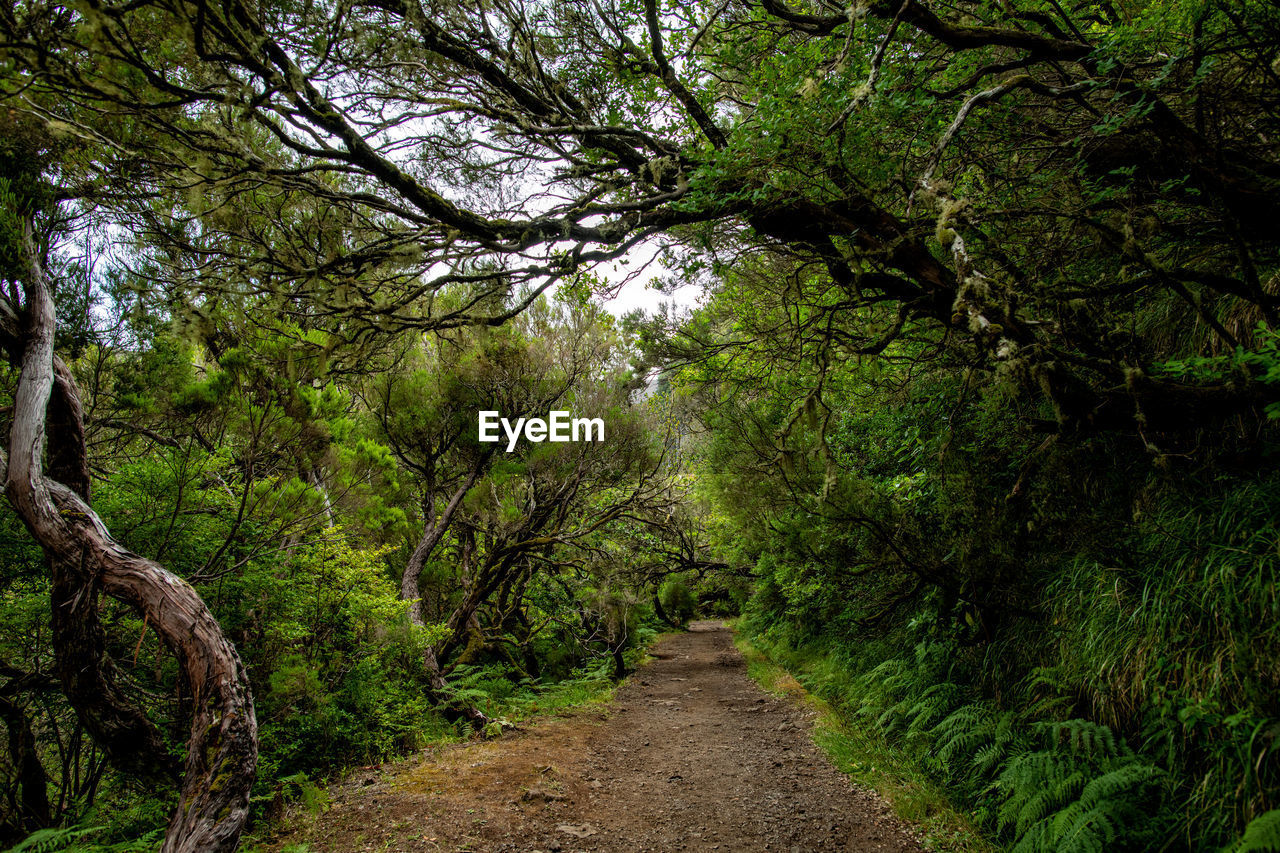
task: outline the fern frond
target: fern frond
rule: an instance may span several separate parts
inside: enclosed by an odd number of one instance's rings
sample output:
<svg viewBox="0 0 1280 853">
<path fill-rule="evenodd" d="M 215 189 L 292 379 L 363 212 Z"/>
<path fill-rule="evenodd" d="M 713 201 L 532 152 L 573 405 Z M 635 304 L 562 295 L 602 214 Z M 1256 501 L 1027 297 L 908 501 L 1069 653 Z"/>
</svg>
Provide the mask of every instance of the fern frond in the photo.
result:
<svg viewBox="0 0 1280 853">
<path fill-rule="evenodd" d="M 80 841 L 103 830 L 103 826 L 88 827 L 77 826 L 71 827 L 42 829 L 31 834 L 16 846 L 10 849 L 9 853 L 58 853 L 58 851 L 68 851 L 76 849 Z"/>
<path fill-rule="evenodd" d="M 1063 805 L 1054 799 L 1054 790 L 1057 784 L 1068 777 L 1070 765 L 1052 752 L 1042 751 L 1022 755 L 1010 762 L 1000 777 L 998 788 L 1007 797 L 998 814 L 1001 832 L 1012 828 L 1017 836 L 1022 836 L 1034 825 Z"/>
<path fill-rule="evenodd" d="M 983 776 L 991 776 L 1008 757 L 1008 745 L 998 740 L 994 740 L 982 748 L 974 752 L 972 762 L 975 769 Z"/>
<path fill-rule="evenodd" d="M 910 720 L 907 730 L 907 736 L 919 736 L 935 725 L 955 708 L 963 694 L 961 688 L 951 683 L 935 684 L 924 691 L 905 714 Z"/>
<path fill-rule="evenodd" d="M 1049 828 L 1048 823 L 1040 823 L 1022 835 L 1011 849 L 1011 853 L 1049 853 L 1054 850 L 1051 845 L 1052 839 Z"/>
<path fill-rule="evenodd" d="M 1121 834 L 1120 808 L 1108 808 L 1108 804 L 1090 806 L 1082 800 L 1062 810 L 1050 822 L 1051 834 L 1061 851 L 1098 851 L 1107 851 Z"/>
<path fill-rule="evenodd" d="M 1228 849 L 1228 853 L 1275 853 L 1280 850 L 1280 810 L 1271 810 L 1253 819 L 1246 827 L 1241 837 Z"/>
<path fill-rule="evenodd" d="M 1081 800 L 1087 804 L 1115 802 L 1136 789 L 1144 789 L 1162 775 L 1162 771 L 1155 767 L 1144 763 L 1134 762 L 1122 765 L 1089 782 L 1085 787 L 1081 795 Z"/>
<path fill-rule="evenodd" d="M 1111 728 L 1086 720 L 1077 718 L 1064 721 L 1038 724 L 1051 735 L 1051 742 L 1068 744 L 1073 752 L 1095 758 L 1110 758 L 1129 757 L 1133 755 L 1132 751 L 1122 739 L 1117 738 Z"/>
<path fill-rule="evenodd" d="M 933 727 L 929 734 L 935 745 L 935 754 L 940 765 L 949 769 L 952 775 L 959 775 L 965 766 L 972 763 L 972 756 L 992 741 L 996 726 L 994 713 L 984 705 L 975 703 L 963 706 L 954 711 Z"/>
</svg>

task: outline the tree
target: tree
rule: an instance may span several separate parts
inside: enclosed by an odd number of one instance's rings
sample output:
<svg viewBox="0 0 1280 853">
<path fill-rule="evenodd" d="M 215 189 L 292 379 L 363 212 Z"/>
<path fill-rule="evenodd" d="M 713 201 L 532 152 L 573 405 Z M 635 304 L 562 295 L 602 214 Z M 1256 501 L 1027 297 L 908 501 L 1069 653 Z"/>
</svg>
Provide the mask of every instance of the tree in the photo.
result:
<svg viewBox="0 0 1280 853">
<path fill-rule="evenodd" d="M 1263 5 L 1129 4 L 1023 11 L 998 3 L 968 3 L 964 18 L 921 1 L 869 3 L 865 17 L 774 2 L 664 7 L 650 0 L 637 7 L 567 3 L 548 8 L 502 3 L 487 11 L 386 1 L 328 10 L 286 4 L 259 11 L 237 3 L 99 5 L 62 19 L 39 6 L 17 8 L 7 19 L 21 83 L 60 94 L 76 114 L 33 108 L 56 127 L 111 142 L 111 154 L 90 167 L 133 175 L 154 198 L 186 198 L 185 208 L 119 199 L 138 232 L 171 251 L 169 281 L 215 299 L 226 270 L 270 285 L 292 312 L 350 317 L 345 333 L 503 321 L 551 282 L 662 232 L 728 253 L 777 247 L 819 275 L 820 310 L 799 321 L 843 352 L 875 354 L 909 317 L 925 319 L 992 369 L 1021 376 L 1024 389 L 1049 403 L 1061 430 L 1177 430 L 1189 410 L 1205 418 L 1252 409 L 1271 392 L 1254 384 L 1180 382 L 1157 374 L 1158 353 L 1108 345 L 1098 320 L 1144 289 L 1184 304 L 1211 344 L 1232 348 L 1252 326 L 1231 330 L 1218 316 L 1229 308 L 1270 318 L 1265 233 L 1246 224 L 1269 214 L 1276 168 L 1265 146 L 1231 119 L 1236 104 L 1255 103 L 1260 122 L 1273 121 L 1267 62 L 1253 47 L 1276 26 Z M 526 298 L 485 311 L 482 296 L 441 307 L 426 297 L 458 282 L 488 295 L 531 284 Z M 1194 223 L 1209 249 L 1189 265 L 1178 260 L 1178 236 Z M 142 32 L 171 32 L 171 52 L 146 50 Z M 165 141 L 158 154 L 138 149 L 136 128 Z M 552 191 L 546 196 L 525 191 L 536 180 L 527 163 Z M 246 206 L 266 214 L 265 220 L 226 215 Z M 106 122 L 115 111 L 133 116 L 131 124 Z"/>
<path fill-rule="evenodd" d="M 412 546 L 400 583 L 414 623 L 425 628 L 432 617 L 439 621 L 439 635 L 424 651 L 434 690 L 444 698 L 451 692 L 444 675 L 458 660 L 468 664 L 493 652 L 523 666 L 505 651 L 509 642 L 527 663 L 536 660 L 528 646 L 534 636 L 524 595 L 538 573 L 558 573 L 565 559 L 559 551 L 582 548 L 581 540 L 626 511 L 648 513 L 659 504 L 658 472 L 625 400 L 626 348 L 599 308 L 568 300 L 539 300 L 524 314 L 501 329 L 458 330 L 434 339 L 428 347 L 415 340 L 395 370 L 371 380 L 365 397 L 379 427 L 378 439 L 387 442 L 420 496 L 422 534 Z M 607 417 L 610 433 L 605 444 L 527 445 L 510 455 L 502 444 L 485 446 L 477 440 L 476 412 L 496 411 L 509 420 L 545 416 L 557 409 L 580 415 Z M 447 574 L 441 603 L 429 609 L 423 575 L 436 552 L 452 541 L 457 561 Z M 477 708 L 465 707 L 460 713 L 480 725 L 485 720 Z M 486 629 L 481 616 L 492 605 Z"/>
<path fill-rule="evenodd" d="M 13 264 L 3 271 L 10 287 L 0 309 L 0 341 L 19 367 L 6 460 L 6 495 L 49 561 L 52 573 L 54 643 L 63 687 L 85 726 L 113 759 L 130 769 L 163 773 L 170 763 L 162 740 L 143 712 L 127 701 L 115 684 L 97 616 L 98 597 L 103 593 L 137 608 L 178 658 L 193 697 L 191 734 L 184 766 L 180 799 L 167 835 L 166 850 L 233 850 L 246 815 L 257 755 L 257 724 L 242 665 L 236 651 L 199 595 L 188 585 L 157 564 L 123 548 L 113 538 L 89 504 L 90 481 L 81 402 L 72 373 L 53 351 L 56 328 L 54 293 L 37 240 L 41 173 L 29 167 L 19 187 L 10 186 L 4 237 Z"/>
</svg>

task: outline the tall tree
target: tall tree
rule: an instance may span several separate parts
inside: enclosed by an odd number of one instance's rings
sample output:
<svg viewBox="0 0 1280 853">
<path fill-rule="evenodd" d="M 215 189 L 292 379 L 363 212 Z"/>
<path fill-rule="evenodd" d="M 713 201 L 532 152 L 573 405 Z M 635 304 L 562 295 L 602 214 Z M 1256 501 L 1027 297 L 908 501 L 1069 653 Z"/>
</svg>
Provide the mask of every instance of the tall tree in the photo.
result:
<svg viewBox="0 0 1280 853">
<path fill-rule="evenodd" d="M 45 185 L 39 146 L 28 144 L 26 169 L 12 171 L 20 180 L 9 182 L 3 235 L 10 264 L 2 273 L 10 286 L 0 306 L 0 340 L 19 369 L 6 462 L 6 496 L 48 558 L 52 573 L 54 643 L 64 689 L 84 724 L 113 759 L 128 769 L 164 773 L 170 766 L 164 742 L 146 715 L 123 696 L 115 682 L 97 613 L 99 596 L 104 593 L 138 609 L 176 656 L 192 693 L 192 724 L 179 800 L 166 837 L 166 851 L 230 850 L 235 847 L 248 810 L 248 798 L 257 758 L 257 725 L 245 674 L 235 649 L 195 590 L 159 565 L 127 550 L 114 540 L 89 503 L 90 477 L 81 402 L 72 373 L 55 353 L 56 321 L 54 291 L 37 237 L 51 192 Z"/>
</svg>

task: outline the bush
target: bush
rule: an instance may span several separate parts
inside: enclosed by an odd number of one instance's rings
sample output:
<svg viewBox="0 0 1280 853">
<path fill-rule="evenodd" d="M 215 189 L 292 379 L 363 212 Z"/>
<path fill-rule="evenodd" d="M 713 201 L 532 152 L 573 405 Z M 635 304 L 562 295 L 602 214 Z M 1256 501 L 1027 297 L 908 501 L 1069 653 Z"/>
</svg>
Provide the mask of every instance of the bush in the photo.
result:
<svg viewBox="0 0 1280 853">
<path fill-rule="evenodd" d="M 697 612 L 697 602 L 692 592 L 686 584 L 679 578 L 669 578 L 662 585 L 659 592 L 659 599 L 666 614 L 673 620 L 679 624 L 683 624 L 690 620 Z"/>
</svg>

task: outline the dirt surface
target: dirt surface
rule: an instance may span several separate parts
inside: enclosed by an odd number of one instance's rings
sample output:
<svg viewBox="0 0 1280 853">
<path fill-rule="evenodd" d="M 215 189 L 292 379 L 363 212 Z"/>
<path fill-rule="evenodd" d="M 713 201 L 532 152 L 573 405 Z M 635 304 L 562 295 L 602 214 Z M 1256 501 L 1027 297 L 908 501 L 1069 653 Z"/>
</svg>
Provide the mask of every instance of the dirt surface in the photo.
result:
<svg viewBox="0 0 1280 853">
<path fill-rule="evenodd" d="M 608 708 L 546 721 L 494 741 L 445 747 L 408 762 L 360 774 L 332 789 L 333 807 L 314 818 L 300 818 L 298 828 L 273 849 L 306 843 L 311 851 L 474 851 L 480 853 L 607 851 L 920 851 L 922 847 L 876 795 L 856 788 L 814 747 L 809 735 L 811 713 L 794 701 L 765 694 L 747 677 L 744 660 L 722 623 L 704 622 L 655 646 L 655 660 L 632 677 Z"/>
</svg>

